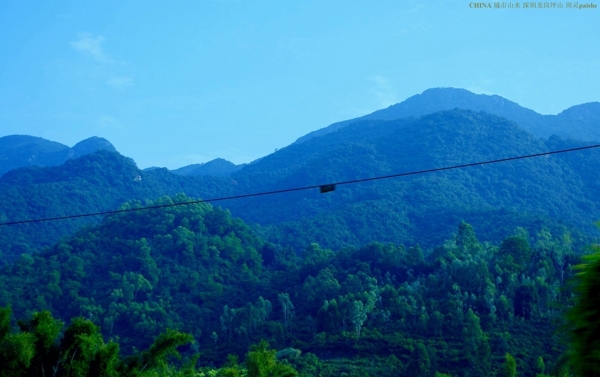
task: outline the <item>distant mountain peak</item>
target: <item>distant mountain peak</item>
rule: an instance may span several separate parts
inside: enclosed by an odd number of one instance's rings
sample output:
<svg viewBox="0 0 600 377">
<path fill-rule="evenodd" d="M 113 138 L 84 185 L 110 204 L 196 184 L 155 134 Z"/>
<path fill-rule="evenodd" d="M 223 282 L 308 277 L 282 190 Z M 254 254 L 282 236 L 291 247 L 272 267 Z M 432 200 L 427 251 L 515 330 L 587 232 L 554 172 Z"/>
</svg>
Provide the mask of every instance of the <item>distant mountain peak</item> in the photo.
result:
<svg viewBox="0 0 600 377">
<path fill-rule="evenodd" d="M 80 142 L 71 148 L 65 145 L 39 137 L 27 135 L 10 135 L 0 138 L 0 175 L 16 168 L 30 166 L 55 166 L 63 164 L 67 160 L 75 158 L 101 150 L 116 152 L 114 146 L 106 139 L 99 137 L 91 137 Z"/>
<path fill-rule="evenodd" d="M 491 100 L 500 103 L 518 105 L 518 104 L 503 97 L 496 94 L 477 94 L 466 89 L 449 87 L 441 87 L 437 88 L 430 88 L 421 93 L 408 98 L 405 102 L 412 98 L 418 97 L 431 98 L 442 98 L 460 100 L 467 100 L 469 101 L 478 99 Z"/>
<path fill-rule="evenodd" d="M 335 131 L 359 120 L 389 120 L 413 117 L 418 117 L 440 111 L 451 110 L 456 108 L 477 111 L 483 111 L 509 119 L 538 137 L 546 138 L 554 134 L 585 140 L 600 140 L 600 127 L 598 123 L 600 119 L 600 103 L 596 102 L 574 106 L 557 115 L 542 115 L 532 110 L 521 106 L 517 103 L 497 95 L 476 94 L 465 89 L 455 88 L 432 88 L 408 98 L 404 101 L 355 119 L 335 123 L 327 127 L 312 132 L 298 139 L 295 143 L 301 143 L 312 138 L 324 135 Z"/>
<path fill-rule="evenodd" d="M 217 158 L 205 163 L 188 165 L 178 169 L 173 170 L 172 172 L 179 175 L 190 176 L 217 176 L 224 177 L 229 176 L 233 173 L 241 169 L 246 164 L 236 165 L 229 161 L 222 158 Z"/>
<path fill-rule="evenodd" d="M 400 103 L 391 106 L 386 109 L 376 111 L 364 117 L 370 119 L 395 119 L 412 116 L 420 116 L 439 111 L 450 110 L 457 108 L 478 111 L 485 111 L 497 115 L 498 108 L 512 108 L 512 110 L 524 110 L 528 112 L 535 113 L 534 111 L 520 107 L 517 103 L 511 101 L 497 95 L 476 94 L 465 89 L 455 88 L 433 88 L 425 90 L 423 93 L 412 96 Z"/>
<path fill-rule="evenodd" d="M 73 155 L 68 158 L 76 158 L 86 154 L 92 153 L 98 150 L 105 150 L 113 152 L 117 151 L 115 147 L 107 140 L 103 138 L 94 136 L 79 142 L 71 148 Z"/>
<path fill-rule="evenodd" d="M 600 102 L 590 102 L 583 104 L 572 106 L 558 114 L 559 117 L 563 117 L 592 118 L 596 120 L 600 120 Z"/>
<path fill-rule="evenodd" d="M 478 96 L 497 97 L 501 99 L 507 100 L 500 96 L 496 95 L 477 94 L 466 89 L 461 88 L 447 87 L 438 87 L 436 88 L 431 88 L 427 89 L 421 93 L 408 98 L 407 100 L 414 97 L 418 97 L 422 96 L 424 97 L 441 96 L 445 96 L 450 98 L 454 97 L 471 98 Z"/>
</svg>

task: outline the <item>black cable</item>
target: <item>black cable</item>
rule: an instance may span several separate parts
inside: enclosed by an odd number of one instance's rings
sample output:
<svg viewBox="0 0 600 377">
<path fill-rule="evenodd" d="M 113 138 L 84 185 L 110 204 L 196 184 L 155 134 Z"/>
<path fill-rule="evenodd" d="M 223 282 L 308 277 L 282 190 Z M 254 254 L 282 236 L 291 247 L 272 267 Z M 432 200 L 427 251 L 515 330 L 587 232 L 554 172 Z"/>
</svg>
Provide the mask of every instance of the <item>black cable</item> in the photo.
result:
<svg viewBox="0 0 600 377">
<path fill-rule="evenodd" d="M 128 212 L 155 209 L 211 202 L 252 197 L 276 194 L 319 188 L 323 192 L 333 191 L 335 186 L 400 177 L 414 175 L 423 174 L 455 169 L 496 163 L 563 153 L 596 148 L 600 147 L 600 144 L 567 149 L 540 153 L 472 163 L 451 166 L 397 174 L 367 178 L 345 181 L 321 185 L 317 185 L 293 188 L 264 192 L 225 197 L 170 204 L 159 205 L 136 208 L 107 211 L 74 215 L 17 221 L 0 223 L 0 226 L 4 226 L 40 222 L 52 221 L 77 218 L 112 214 Z"/>
</svg>

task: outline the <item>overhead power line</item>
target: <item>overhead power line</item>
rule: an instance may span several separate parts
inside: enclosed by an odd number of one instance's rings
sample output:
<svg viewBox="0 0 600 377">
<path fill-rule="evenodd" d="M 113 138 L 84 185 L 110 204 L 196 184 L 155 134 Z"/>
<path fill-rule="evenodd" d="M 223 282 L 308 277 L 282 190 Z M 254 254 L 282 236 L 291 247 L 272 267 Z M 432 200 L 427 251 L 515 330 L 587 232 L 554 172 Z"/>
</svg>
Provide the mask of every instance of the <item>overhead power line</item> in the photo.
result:
<svg viewBox="0 0 600 377">
<path fill-rule="evenodd" d="M 600 147 L 600 144 L 586 146 L 573 148 L 540 153 L 499 159 L 435 168 L 424 170 L 367 178 L 316 185 L 292 188 L 270 191 L 232 196 L 168 204 L 116 210 L 53 217 L 15 221 L 0 223 L 0 226 L 5 226 L 30 223 L 44 222 L 86 217 L 105 215 L 137 211 L 163 208 L 187 205 L 253 197 L 277 194 L 318 188 L 323 193 L 334 191 L 336 186 L 350 184 L 394 178 L 407 176 L 431 173 L 497 163 L 524 159 L 563 153 L 578 151 L 596 148 Z"/>
</svg>

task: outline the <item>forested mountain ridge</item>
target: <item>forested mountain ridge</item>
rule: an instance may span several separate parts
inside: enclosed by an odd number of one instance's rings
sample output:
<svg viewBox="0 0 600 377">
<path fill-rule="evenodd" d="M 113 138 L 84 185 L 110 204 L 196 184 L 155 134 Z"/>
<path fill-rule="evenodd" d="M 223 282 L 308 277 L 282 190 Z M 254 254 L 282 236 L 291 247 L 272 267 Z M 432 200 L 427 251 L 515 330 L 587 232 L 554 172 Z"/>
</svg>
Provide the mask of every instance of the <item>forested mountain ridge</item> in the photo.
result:
<svg viewBox="0 0 600 377">
<path fill-rule="evenodd" d="M 30 167 L 13 170 L 0 177 L 0 218 L 2 222 L 65 216 L 94 212 L 108 211 L 118 209 L 123 202 L 136 199 L 143 202 L 163 196 L 184 192 L 203 197 L 221 196 L 231 192 L 227 185 L 227 181 L 217 177 L 200 177 L 192 178 L 175 175 L 164 169 L 157 169 L 150 171 L 140 171 L 134 161 L 115 152 L 100 150 L 94 153 L 66 161 L 63 165 L 54 167 Z M 45 247 L 52 245 L 65 236 L 72 234 L 86 224 L 97 224 L 100 217 L 83 218 L 6 226 L 0 228 L 0 253 L 3 264 L 24 253 L 30 254 Z"/>
<path fill-rule="evenodd" d="M 285 350 L 290 363 L 304 376 L 393 376 L 399 373 L 417 377 L 429 377 L 438 371 L 461 377 L 488 375 L 501 368 L 507 351 L 515 356 L 524 377 L 560 370 L 565 347 L 553 329 L 562 322 L 562 308 L 570 296 L 569 287 L 561 288 L 571 274 L 571 266 L 580 262 L 581 250 L 575 250 L 570 233 L 552 234 L 545 228 L 533 236 L 520 227 L 498 244 L 480 243 L 471 225 L 459 223 L 456 234 L 425 257 L 419 245 L 386 244 L 378 243 L 332 251 L 312 243 L 299 258 L 292 252 L 265 242 L 240 220 L 232 218 L 228 212 L 203 203 L 187 206 L 115 214 L 38 254 L 21 256 L 14 265 L 0 268 L 0 306 L 11 305 L 17 318 L 29 317 L 33 311 L 49 310 L 62 320 L 80 316 L 99 324 L 106 339 L 118 339 L 126 355 L 136 349 L 146 349 L 157 335 L 169 327 L 192 334 L 194 342 L 185 352 L 199 352 L 200 366 L 222 365 L 227 354 L 243 355 L 251 344 L 265 338 L 277 350 Z M 192 200 L 186 197 L 163 198 L 150 204 L 159 205 Z M 122 208 L 134 208 L 142 204 L 133 201 Z"/>
<path fill-rule="evenodd" d="M 547 140 L 537 139 L 514 123 L 493 115 L 465 110 L 450 110 L 412 119 L 385 121 L 362 121 L 327 135 L 299 144 L 293 144 L 242 168 L 228 177 L 187 177 L 174 174 L 165 169 L 139 170 L 131 160 L 104 150 L 69 161 L 61 166 L 48 168 L 30 167 L 15 170 L 0 178 L 0 218 L 5 221 L 59 216 L 116 209 L 120 203 L 132 199 L 145 200 L 182 192 L 197 197 L 212 198 L 343 181 L 529 154 L 580 146 L 586 143 L 554 137 Z M 329 248 L 366 244 L 373 241 L 392 242 L 419 242 L 428 249 L 451 236 L 456 223 L 462 220 L 478 224 L 480 235 L 491 241 L 499 241 L 516 226 L 523 226 L 534 234 L 544 225 L 556 233 L 565 227 L 570 228 L 576 241 L 586 243 L 585 235 L 595 234 L 592 225 L 599 207 L 600 180 L 595 172 L 600 171 L 600 152 L 594 149 L 580 152 L 380 181 L 340 186 L 332 193 L 321 195 L 315 190 L 219 202 L 225 207 L 254 226 L 265 239 L 301 251 L 314 240 Z M 7 259 L 50 245 L 88 222 L 83 220 L 42 224 L 30 224 L 0 228 L 0 249 Z"/>
<path fill-rule="evenodd" d="M 71 148 L 62 144 L 37 137 L 25 135 L 11 135 L 0 138 L 0 176 L 8 171 L 21 167 L 32 166 L 55 166 L 60 165 L 69 159 L 77 158 L 90 153 L 100 150 L 116 151 L 113 145 L 105 139 L 97 137 L 91 137 L 80 142 Z"/>
<path fill-rule="evenodd" d="M 374 241 L 399 242 L 403 240 L 426 240 L 435 244 L 450 236 L 453 223 L 464 220 L 480 224 L 480 233 L 490 240 L 500 240 L 504 232 L 516 226 L 525 226 L 536 232 L 542 222 L 559 228 L 561 221 L 592 231 L 600 192 L 600 181 L 594 171 L 600 170 L 600 153 L 596 149 L 580 152 L 380 181 L 339 186 L 335 192 L 325 195 L 317 195 L 313 192 L 299 192 L 245 200 L 227 204 L 234 214 L 267 227 L 266 238 L 272 241 L 301 249 L 310 237 L 325 246 L 334 248 L 346 245 L 359 245 Z M 248 191 L 281 189 L 380 176 L 537 153 L 590 144 L 556 137 L 547 140 L 537 139 L 514 123 L 498 116 L 464 110 L 450 110 L 427 115 L 417 119 L 404 119 L 389 121 L 361 121 L 324 136 L 288 146 L 233 174 L 232 178 Z"/>
<path fill-rule="evenodd" d="M 509 119 L 516 123 L 536 136 L 547 138 L 554 134 L 564 137 L 582 140 L 600 140 L 600 102 L 594 102 L 573 106 L 556 115 L 542 115 L 532 110 L 522 107 L 516 103 L 496 95 L 475 94 L 465 89 L 449 88 L 433 88 L 411 97 L 402 102 L 364 116 L 353 119 L 335 123 L 329 126 L 312 132 L 298 139 L 295 143 L 301 143 L 314 137 L 320 136 L 333 132 L 357 121 L 364 120 L 389 120 L 421 116 L 439 111 L 451 110 L 456 108 L 477 111 L 483 111 Z"/>
</svg>

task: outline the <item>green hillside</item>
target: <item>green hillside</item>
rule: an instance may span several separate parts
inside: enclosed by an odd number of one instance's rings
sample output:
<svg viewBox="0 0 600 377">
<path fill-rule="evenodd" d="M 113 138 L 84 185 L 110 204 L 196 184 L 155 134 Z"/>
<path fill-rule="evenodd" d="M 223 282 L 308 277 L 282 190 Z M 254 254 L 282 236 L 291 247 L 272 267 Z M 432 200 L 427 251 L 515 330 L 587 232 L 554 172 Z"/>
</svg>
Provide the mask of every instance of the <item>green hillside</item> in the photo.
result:
<svg viewBox="0 0 600 377">
<path fill-rule="evenodd" d="M 173 195 L 180 192 L 187 192 L 193 195 L 208 197 L 227 194 L 231 191 L 221 179 L 213 177 L 192 178 L 179 176 L 170 173 L 165 169 L 158 169 L 147 172 L 140 171 L 132 160 L 117 153 L 103 150 L 75 159 L 66 161 L 63 165 L 55 167 L 29 167 L 10 171 L 0 178 L 0 222 L 64 216 L 85 213 L 115 210 L 125 201 L 155 199 L 163 195 Z M 0 264 L 10 262 L 23 253 L 30 254 L 45 247 L 51 246 L 65 236 L 70 235 L 87 224 L 97 224 L 101 217 L 91 217 L 39 223 L 24 224 L 0 227 Z"/>
<path fill-rule="evenodd" d="M 299 259 L 293 252 L 262 241 L 241 220 L 232 218 L 227 211 L 204 204 L 124 213 L 107 217 L 101 224 L 83 230 L 40 254 L 22 256 L 15 264 L 0 271 L 0 306 L 10 305 L 17 318 L 29 318 L 33 312 L 49 310 L 64 322 L 79 315 L 98 324 L 105 339 L 117 339 L 125 355 L 151 346 L 154 339 L 169 328 L 191 334 L 195 342 L 183 352 L 199 354 L 198 366 L 223 365 L 227 354 L 244 355 L 250 346 L 264 339 L 277 350 L 293 348 L 289 362 L 304 376 L 364 375 L 394 375 L 431 376 L 435 370 L 457 376 L 481 376 L 501 369 L 506 352 L 514 356 L 522 376 L 535 376 L 537 359 L 542 358 L 548 371 L 560 366 L 559 358 L 565 349 L 557 330 L 563 318 L 563 308 L 571 294 L 565 284 L 582 251 L 574 249 L 570 233 L 552 234 L 546 229 L 532 236 L 520 227 L 499 243 L 480 243 L 471 224 L 459 223 L 456 236 L 437 246 L 427 257 L 418 245 L 377 243 L 333 251 L 311 243 Z M 181 196 L 150 203 L 156 205 L 191 200 Z M 132 208 L 141 204 L 133 201 L 122 208 Z"/>
</svg>

